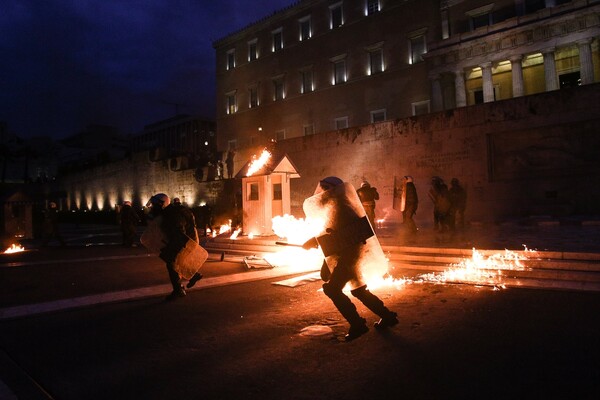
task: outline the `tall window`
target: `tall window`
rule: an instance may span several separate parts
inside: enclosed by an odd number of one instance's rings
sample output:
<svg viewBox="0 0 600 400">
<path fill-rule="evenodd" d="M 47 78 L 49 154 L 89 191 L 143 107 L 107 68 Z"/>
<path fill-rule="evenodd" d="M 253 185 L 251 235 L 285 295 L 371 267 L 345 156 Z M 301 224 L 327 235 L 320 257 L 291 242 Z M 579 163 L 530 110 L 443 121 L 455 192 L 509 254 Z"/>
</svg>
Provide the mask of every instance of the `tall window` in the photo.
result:
<svg viewBox="0 0 600 400">
<path fill-rule="evenodd" d="M 283 47 L 283 41 L 282 28 L 280 28 L 272 32 L 272 51 L 275 52 L 281 50 Z"/>
<path fill-rule="evenodd" d="M 441 12 L 441 19 L 442 35 L 442 39 L 448 39 L 450 35 L 449 14 L 448 9 L 443 9 L 439 12 Z"/>
<path fill-rule="evenodd" d="M 283 79 L 282 77 L 278 77 L 278 78 L 273 79 L 273 92 L 274 90 L 273 99 L 274 101 L 283 100 L 285 96 L 284 89 Z"/>
<path fill-rule="evenodd" d="M 330 9 L 330 29 L 334 29 L 339 27 L 343 25 L 344 21 L 343 20 L 343 13 L 342 2 L 341 2 L 333 4 L 329 7 Z"/>
<path fill-rule="evenodd" d="M 474 9 L 467 12 L 466 13 L 470 20 L 470 29 L 474 30 L 481 27 L 490 25 L 493 23 L 492 18 L 492 11 L 494 3 Z"/>
<path fill-rule="evenodd" d="M 281 130 L 276 132 L 276 139 L 277 141 L 284 140 L 286 139 L 286 135 L 285 130 Z"/>
<path fill-rule="evenodd" d="M 258 98 L 258 91 L 256 86 L 254 86 L 249 88 L 249 107 L 252 108 L 256 107 L 259 105 Z"/>
<path fill-rule="evenodd" d="M 375 123 L 385 121 L 386 119 L 386 110 L 384 109 L 380 109 L 382 110 L 377 110 L 371 111 L 371 123 Z"/>
<path fill-rule="evenodd" d="M 304 136 L 307 136 L 312 135 L 315 133 L 313 124 L 307 124 L 303 126 L 303 132 Z"/>
<path fill-rule="evenodd" d="M 383 72 L 384 68 L 383 59 L 383 53 L 381 48 L 377 48 L 369 51 L 369 76 L 378 73 Z"/>
<path fill-rule="evenodd" d="M 300 72 L 301 76 L 301 93 L 308 93 L 313 91 L 314 90 L 313 81 L 313 73 L 312 69 L 306 69 L 308 70 L 303 70 Z"/>
<path fill-rule="evenodd" d="M 227 107 L 227 114 L 233 114 L 237 111 L 236 96 L 235 92 L 231 92 L 227 94 L 226 93 Z"/>
<path fill-rule="evenodd" d="M 419 115 L 428 114 L 430 111 L 430 102 L 431 101 L 428 100 L 424 101 L 412 103 L 412 115 L 415 116 Z"/>
<path fill-rule="evenodd" d="M 333 62 L 333 84 L 335 85 L 340 84 L 346 82 L 347 77 L 346 72 L 346 63 L 344 59 L 340 60 L 337 60 Z"/>
<path fill-rule="evenodd" d="M 258 183 L 248 183 L 247 186 L 247 200 L 250 201 L 258 201 L 259 199 L 259 187 Z"/>
<path fill-rule="evenodd" d="M 334 121 L 335 129 L 343 129 L 348 128 L 348 117 L 346 116 L 344 117 L 336 118 Z"/>
<path fill-rule="evenodd" d="M 253 40 L 248 42 L 248 61 L 253 61 L 257 59 L 258 58 L 257 47 L 257 40 L 255 39 Z"/>
<path fill-rule="evenodd" d="M 372 15 L 380 11 L 380 1 L 378 0 L 366 0 L 366 15 Z"/>
<path fill-rule="evenodd" d="M 312 35 L 311 26 L 311 20 L 310 16 L 306 16 L 308 17 L 301 18 L 299 21 L 299 40 L 302 41 L 309 39 Z"/>
<path fill-rule="evenodd" d="M 227 70 L 231 70 L 231 69 L 235 68 L 235 49 L 232 49 L 227 52 Z"/>
<path fill-rule="evenodd" d="M 280 183 L 274 183 L 273 186 L 273 200 L 282 200 L 283 196 L 282 195 L 282 184 Z"/>
<path fill-rule="evenodd" d="M 425 35 L 423 34 L 409 38 L 410 52 L 410 63 L 413 64 L 423 61 L 423 54 L 427 53 Z"/>
</svg>

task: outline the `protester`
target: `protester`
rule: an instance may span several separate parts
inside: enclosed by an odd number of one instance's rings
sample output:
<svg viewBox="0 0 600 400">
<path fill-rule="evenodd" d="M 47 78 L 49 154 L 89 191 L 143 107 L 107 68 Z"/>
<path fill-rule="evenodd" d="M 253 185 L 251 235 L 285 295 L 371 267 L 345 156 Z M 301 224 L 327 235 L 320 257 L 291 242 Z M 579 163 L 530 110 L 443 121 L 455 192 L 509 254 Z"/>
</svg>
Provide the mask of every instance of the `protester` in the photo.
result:
<svg viewBox="0 0 600 400">
<path fill-rule="evenodd" d="M 379 200 L 379 194 L 376 188 L 371 186 L 365 179 L 361 184 L 361 187 L 356 191 L 364 208 L 372 227 L 375 228 L 375 216 L 376 200 Z"/>
<path fill-rule="evenodd" d="M 124 201 L 120 210 L 120 223 L 122 234 L 124 247 L 135 247 L 136 227 L 141 221 L 139 216 L 133 208 L 130 201 L 126 200 L 128 201 Z"/>
<path fill-rule="evenodd" d="M 169 301 L 186 296 L 186 292 L 181 282 L 181 277 L 175 268 L 175 259 L 190 239 L 198 242 L 198 238 L 193 215 L 190 209 L 184 206 L 180 202 L 171 204 L 170 199 L 165 193 L 160 193 L 153 196 L 146 205 L 150 207 L 150 215 L 151 219 L 157 219 L 160 217 L 159 223 L 165 242 L 165 246 L 160 249 L 160 258 L 166 262 L 166 266 L 172 286 L 173 290 L 165 299 Z M 197 271 L 189 280 L 187 287 L 190 288 L 203 276 Z"/>
<path fill-rule="evenodd" d="M 54 202 L 50 202 L 48 208 L 44 211 L 43 234 L 43 238 L 42 247 L 46 247 L 51 239 L 56 239 L 60 244 L 60 246 L 67 246 L 61 235 L 59 230 L 58 219 L 58 213 L 57 204 Z"/>
<path fill-rule="evenodd" d="M 313 196 L 305 200 L 304 205 L 305 212 L 308 216 L 316 211 L 322 213 L 326 219 L 326 225 L 322 235 L 310 239 L 303 244 L 303 248 L 307 249 L 320 247 L 326 257 L 321 272 L 321 277 L 324 281 L 323 290 L 350 325 L 349 331 L 345 336 L 346 341 L 354 340 L 368 331 L 366 320 L 359 315 L 355 306 L 347 295 L 342 292 L 348 282 L 352 288 L 351 294 L 358 299 L 368 308 L 380 317 L 379 321 L 375 323 L 375 329 L 384 329 L 398 324 L 397 314 L 389 310 L 379 298 L 368 290 L 366 284 L 363 280 L 363 262 L 362 255 L 367 245 L 366 240 L 375 235 L 372 228 L 364 217 L 360 217 L 357 213 L 354 202 L 348 196 L 350 192 L 356 196 L 353 186 L 343 182 L 340 178 L 331 176 L 320 181 Z"/>
</svg>

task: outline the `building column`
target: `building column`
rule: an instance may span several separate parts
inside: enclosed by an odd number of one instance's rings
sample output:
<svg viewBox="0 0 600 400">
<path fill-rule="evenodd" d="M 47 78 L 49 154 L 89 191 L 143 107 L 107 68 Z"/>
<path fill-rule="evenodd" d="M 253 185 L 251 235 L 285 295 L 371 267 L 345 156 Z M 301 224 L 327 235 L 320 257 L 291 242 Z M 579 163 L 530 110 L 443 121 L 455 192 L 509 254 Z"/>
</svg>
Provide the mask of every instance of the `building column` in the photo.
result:
<svg viewBox="0 0 600 400">
<path fill-rule="evenodd" d="M 522 60 L 522 56 L 514 56 L 510 58 L 511 66 L 512 83 L 513 97 L 519 97 L 524 95 L 524 84 L 523 79 Z"/>
<path fill-rule="evenodd" d="M 430 76 L 432 88 L 432 111 L 443 111 L 443 99 L 441 87 L 440 75 L 434 75 Z"/>
<path fill-rule="evenodd" d="M 487 62 L 480 65 L 482 70 L 483 90 L 483 97 L 484 103 L 490 102 L 494 102 L 494 91 L 492 77 L 492 62 Z"/>
<path fill-rule="evenodd" d="M 579 50 L 580 72 L 581 83 L 582 85 L 594 83 L 594 71 L 592 55 L 591 46 L 592 39 L 586 39 L 588 40 L 581 41 L 577 43 Z"/>
<path fill-rule="evenodd" d="M 549 49 L 542 51 L 543 55 L 544 68 L 545 78 L 546 91 L 559 90 L 559 83 L 558 78 L 556 72 L 556 67 L 554 53 L 554 49 Z"/>
<path fill-rule="evenodd" d="M 467 105 L 465 82 L 464 70 L 460 69 L 460 70 L 455 71 L 455 99 L 456 107 L 463 107 Z"/>
</svg>

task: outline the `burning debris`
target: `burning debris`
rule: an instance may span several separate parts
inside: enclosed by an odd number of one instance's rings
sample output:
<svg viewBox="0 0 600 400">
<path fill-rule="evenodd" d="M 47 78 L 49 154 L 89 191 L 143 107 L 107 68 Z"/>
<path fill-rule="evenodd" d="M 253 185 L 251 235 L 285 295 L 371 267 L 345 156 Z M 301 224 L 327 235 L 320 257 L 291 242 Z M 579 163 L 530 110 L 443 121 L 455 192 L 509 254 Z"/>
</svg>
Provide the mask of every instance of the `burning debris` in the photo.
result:
<svg viewBox="0 0 600 400">
<path fill-rule="evenodd" d="M 25 251 L 24 247 L 20 245 L 12 243 L 4 252 L 5 254 L 9 254 L 14 253 L 21 252 Z"/>
</svg>

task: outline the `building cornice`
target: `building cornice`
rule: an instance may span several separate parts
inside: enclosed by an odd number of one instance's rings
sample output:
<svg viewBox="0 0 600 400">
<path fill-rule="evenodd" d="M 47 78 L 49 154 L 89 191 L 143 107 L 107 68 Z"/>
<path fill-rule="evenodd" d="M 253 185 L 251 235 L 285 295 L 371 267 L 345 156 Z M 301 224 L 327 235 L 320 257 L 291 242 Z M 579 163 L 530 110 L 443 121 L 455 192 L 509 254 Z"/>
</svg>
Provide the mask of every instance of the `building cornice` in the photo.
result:
<svg viewBox="0 0 600 400">
<path fill-rule="evenodd" d="M 459 68 L 466 68 L 478 65 L 486 61 L 494 62 L 508 59 L 515 54 L 524 55 L 540 52 L 544 49 L 551 47 L 559 48 L 580 41 L 600 37 L 600 3 L 591 4 L 588 2 L 582 7 L 579 1 L 579 7 L 560 7 L 556 9 L 545 9 L 535 14 L 512 18 L 506 21 L 473 31 L 452 36 L 448 39 L 430 44 L 430 50 L 424 57 L 430 65 L 432 74 L 453 71 Z"/>
</svg>

